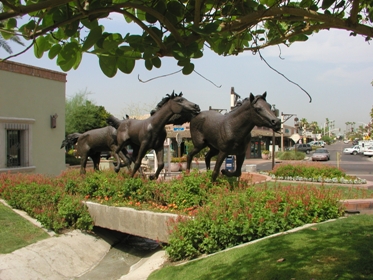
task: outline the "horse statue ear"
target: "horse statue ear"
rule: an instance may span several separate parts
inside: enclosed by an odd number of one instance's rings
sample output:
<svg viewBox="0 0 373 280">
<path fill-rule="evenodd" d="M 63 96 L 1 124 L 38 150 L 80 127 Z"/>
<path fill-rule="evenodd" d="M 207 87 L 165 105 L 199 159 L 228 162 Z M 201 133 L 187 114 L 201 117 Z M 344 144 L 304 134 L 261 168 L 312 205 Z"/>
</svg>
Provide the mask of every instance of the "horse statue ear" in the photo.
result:
<svg viewBox="0 0 373 280">
<path fill-rule="evenodd" d="M 183 95 L 183 93 L 181 91 L 179 94 L 179 97 L 182 97 Z"/>
<path fill-rule="evenodd" d="M 251 92 L 250 94 L 250 102 L 252 103 L 255 98 L 253 94 Z"/>
<path fill-rule="evenodd" d="M 264 92 L 262 96 L 263 99 L 266 100 L 267 92 Z"/>
</svg>

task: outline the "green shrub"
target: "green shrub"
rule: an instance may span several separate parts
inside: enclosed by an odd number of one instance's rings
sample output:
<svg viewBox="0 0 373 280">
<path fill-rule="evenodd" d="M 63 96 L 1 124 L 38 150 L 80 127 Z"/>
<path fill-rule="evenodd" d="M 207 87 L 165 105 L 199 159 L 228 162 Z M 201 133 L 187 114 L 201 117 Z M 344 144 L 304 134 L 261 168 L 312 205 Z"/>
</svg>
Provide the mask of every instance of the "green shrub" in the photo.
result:
<svg viewBox="0 0 373 280">
<path fill-rule="evenodd" d="M 275 175 L 274 176 L 277 178 L 296 177 L 300 177 L 309 179 L 330 178 L 341 178 L 348 177 L 344 171 L 333 166 L 328 165 L 319 163 L 301 163 L 286 163 L 275 165 L 274 169 L 268 173 Z"/>
<path fill-rule="evenodd" d="M 73 166 L 74 165 L 80 165 L 81 160 L 80 159 L 75 157 L 74 155 L 66 153 L 65 156 L 65 163 Z"/>
<path fill-rule="evenodd" d="M 342 210 L 339 203 L 340 193 L 336 191 L 304 186 L 280 186 L 273 189 L 262 187 L 254 187 L 231 192 L 226 189 L 221 189 L 204 205 L 197 209 L 193 219 L 181 218 L 175 223 L 171 225 L 171 232 L 169 244 L 166 249 L 171 260 L 176 261 L 183 259 L 191 259 L 203 254 L 209 254 L 246 242 L 303 225 L 307 223 L 319 222 L 342 216 Z"/>
<path fill-rule="evenodd" d="M 281 160 L 303 160 L 305 158 L 305 154 L 304 152 L 294 151 L 286 151 L 282 152 L 277 152 L 275 157 Z"/>
</svg>

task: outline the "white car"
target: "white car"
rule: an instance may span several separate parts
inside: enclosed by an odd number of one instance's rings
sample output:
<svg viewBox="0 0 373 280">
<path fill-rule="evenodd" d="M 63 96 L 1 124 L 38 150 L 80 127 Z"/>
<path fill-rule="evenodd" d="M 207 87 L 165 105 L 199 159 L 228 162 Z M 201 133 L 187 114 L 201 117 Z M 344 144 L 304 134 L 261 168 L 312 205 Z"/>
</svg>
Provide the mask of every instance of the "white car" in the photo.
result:
<svg viewBox="0 0 373 280">
<path fill-rule="evenodd" d="M 323 141 L 312 141 L 308 143 L 312 146 L 317 146 L 324 147 L 325 146 L 325 142 Z"/>
<path fill-rule="evenodd" d="M 369 147 L 366 151 L 363 152 L 364 156 L 372 157 L 373 155 L 373 147 Z"/>
<path fill-rule="evenodd" d="M 343 151 L 344 154 L 351 154 L 355 155 L 359 153 L 361 153 L 361 151 L 360 146 L 356 145 L 354 146 L 349 148 L 345 148 Z"/>
</svg>

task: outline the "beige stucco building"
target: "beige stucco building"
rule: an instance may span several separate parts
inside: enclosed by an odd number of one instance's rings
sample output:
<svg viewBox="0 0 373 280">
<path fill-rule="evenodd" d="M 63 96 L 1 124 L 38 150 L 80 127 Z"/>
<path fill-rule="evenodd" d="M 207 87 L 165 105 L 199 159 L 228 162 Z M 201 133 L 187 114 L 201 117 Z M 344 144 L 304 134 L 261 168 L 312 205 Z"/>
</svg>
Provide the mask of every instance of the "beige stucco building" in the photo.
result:
<svg viewBox="0 0 373 280">
<path fill-rule="evenodd" d="M 0 62 L 0 172 L 24 172 L 39 173 L 51 175 L 59 175 L 65 168 L 65 150 L 59 148 L 65 135 L 65 96 L 66 74 L 10 61 Z"/>
</svg>

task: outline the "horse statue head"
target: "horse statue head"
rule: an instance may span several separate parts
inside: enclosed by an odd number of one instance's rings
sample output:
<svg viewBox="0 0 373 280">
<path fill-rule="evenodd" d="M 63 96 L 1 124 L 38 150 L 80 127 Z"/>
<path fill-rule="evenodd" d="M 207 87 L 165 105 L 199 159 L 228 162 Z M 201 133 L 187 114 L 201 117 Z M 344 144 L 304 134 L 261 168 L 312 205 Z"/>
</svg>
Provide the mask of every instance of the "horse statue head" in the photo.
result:
<svg viewBox="0 0 373 280">
<path fill-rule="evenodd" d="M 245 102 L 249 101 L 251 105 L 254 109 L 251 114 L 252 118 L 252 122 L 257 126 L 267 127 L 272 129 L 275 131 L 279 131 L 281 128 L 281 121 L 275 114 L 271 109 L 271 105 L 266 101 L 266 97 L 267 93 L 266 92 L 262 95 L 254 96 L 251 92 L 249 99 L 245 98 L 242 102 L 240 106 L 242 106 Z"/>
<path fill-rule="evenodd" d="M 151 111 L 150 114 L 153 115 L 163 107 L 166 103 L 170 102 L 170 107 L 169 105 L 170 110 L 174 113 L 167 123 L 168 124 L 181 125 L 187 122 L 190 122 L 192 118 L 196 116 L 200 111 L 200 107 L 196 104 L 191 102 L 184 98 L 182 92 L 176 95 L 173 90 L 172 95 L 168 94 L 157 104 L 156 108 Z"/>
</svg>

